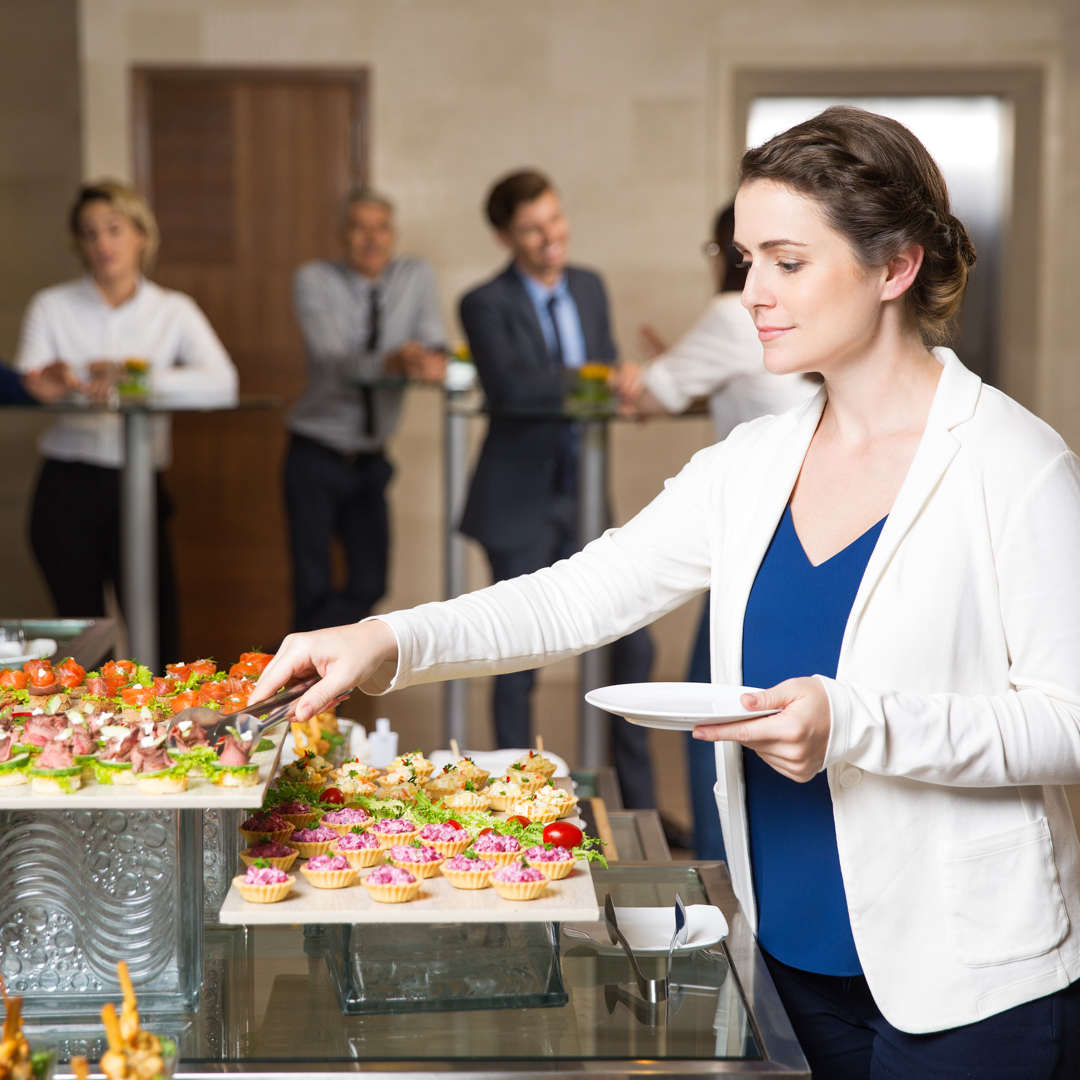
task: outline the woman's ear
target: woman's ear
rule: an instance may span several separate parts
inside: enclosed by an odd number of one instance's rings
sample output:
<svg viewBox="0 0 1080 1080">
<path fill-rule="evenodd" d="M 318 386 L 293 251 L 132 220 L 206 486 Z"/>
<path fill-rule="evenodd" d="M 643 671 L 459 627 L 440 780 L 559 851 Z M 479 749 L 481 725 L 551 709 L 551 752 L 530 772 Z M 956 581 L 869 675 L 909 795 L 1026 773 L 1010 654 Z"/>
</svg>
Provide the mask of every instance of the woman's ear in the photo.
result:
<svg viewBox="0 0 1080 1080">
<path fill-rule="evenodd" d="M 887 264 L 887 274 L 883 284 L 881 297 L 883 301 L 897 299 L 913 284 L 922 264 L 924 253 L 923 246 L 914 245 L 898 252 Z"/>
</svg>

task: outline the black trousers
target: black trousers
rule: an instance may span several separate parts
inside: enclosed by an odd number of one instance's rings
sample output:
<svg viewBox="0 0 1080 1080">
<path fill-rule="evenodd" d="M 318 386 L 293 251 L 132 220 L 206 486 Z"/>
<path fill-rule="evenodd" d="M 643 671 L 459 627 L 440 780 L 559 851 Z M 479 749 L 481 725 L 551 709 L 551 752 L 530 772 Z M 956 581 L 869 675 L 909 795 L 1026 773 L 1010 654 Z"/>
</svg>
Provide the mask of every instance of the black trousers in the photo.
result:
<svg viewBox="0 0 1080 1080">
<path fill-rule="evenodd" d="M 815 1080 L 1074 1080 L 1080 1076 L 1080 983 L 965 1026 L 932 1033 L 912 1035 L 896 1029 L 881 1014 L 863 976 L 849 977 L 814 974 L 789 967 L 762 950 L 764 959 Z"/>
<path fill-rule="evenodd" d="M 390 527 L 384 491 L 394 470 L 382 453 L 344 456 L 307 437 L 293 434 L 286 458 L 284 477 L 286 506 L 290 525 L 294 599 L 294 630 L 306 631 L 356 622 L 366 617 L 386 589 Z M 343 589 L 333 589 L 331 567 L 331 541 L 338 534 L 344 545 L 348 575 Z"/>
<path fill-rule="evenodd" d="M 124 592 L 120 542 L 120 470 L 88 464 L 45 459 L 32 502 L 30 521 L 30 543 L 61 617 L 101 617 L 106 615 L 104 593 L 106 583 L 113 583 L 122 608 Z M 175 577 L 168 522 L 173 507 L 158 473 L 157 490 L 159 657 L 161 664 L 179 662 L 179 631 Z"/>
<path fill-rule="evenodd" d="M 531 573 L 572 555 L 578 548 L 576 529 L 576 506 L 573 497 L 560 495 L 531 545 L 509 551 L 487 551 L 494 579 L 499 581 Z M 652 767 L 647 729 L 631 724 L 621 717 L 611 716 L 612 756 L 618 775 L 625 807 L 636 809 L 653 808 L 655 804 Z M 498 675 L 495 680 L 493 708 L 498 748 L 527 747 L 531 745 L 531 695 L 535 680 L 535 670 L 529 670 Z M 611 644 L 613 683 L 645 682 L 649 680 L 654 656 L 654 645 L 647 629 L 643 628 Z"/>
</svg>

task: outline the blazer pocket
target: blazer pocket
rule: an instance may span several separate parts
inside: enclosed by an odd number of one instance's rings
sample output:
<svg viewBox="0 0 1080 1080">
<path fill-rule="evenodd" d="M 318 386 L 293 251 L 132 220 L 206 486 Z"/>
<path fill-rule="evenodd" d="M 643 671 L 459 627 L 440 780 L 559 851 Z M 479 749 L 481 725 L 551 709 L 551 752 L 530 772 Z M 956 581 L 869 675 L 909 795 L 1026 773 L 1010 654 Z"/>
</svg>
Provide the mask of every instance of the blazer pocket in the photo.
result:
<svg viewBox="0 0 1080 1080">
<path fill-rule="evenodd" d="M 980 839 L 942 845 L 940 856 L 949 933 L 956 960 L 966 966 L 978 967 L 1007 963 L 1046 954 L 1067 936 L 1069 922 L 1059 882 L 1048 821 L 1043 817 L 1008 831 Z"/>
</svg>

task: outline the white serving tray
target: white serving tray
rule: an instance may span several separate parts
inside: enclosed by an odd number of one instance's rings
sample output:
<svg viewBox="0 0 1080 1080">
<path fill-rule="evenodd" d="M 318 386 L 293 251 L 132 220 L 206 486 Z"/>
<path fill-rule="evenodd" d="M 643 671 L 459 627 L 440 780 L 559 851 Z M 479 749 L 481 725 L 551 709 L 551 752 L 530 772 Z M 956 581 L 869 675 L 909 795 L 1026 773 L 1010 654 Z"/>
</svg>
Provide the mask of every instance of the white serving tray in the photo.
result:
<svg viewBox="0 0 1080 1080">
<path fill-rule="evenodd" d="M 541 898 L 529 901 L 504 901 L 493 889 L 465 890 L 454 888 L 441 874 L 424 881 L 417 899 L 404 903 L 390 904 L 375 902 L 360 882 L 371 870 L 364 869 L 351 887 L 343 889 L 317 889 L 298 871 L 304 860 L 297 859 L 288 873 L 297 879 L 287 898 L 277 903 L 261 904 L 245 902 L 233 884 L 221 908 L 218 921 L 225 924 L 276 925 L 295 923 L 404 923 L 419 924 L 441 922 L 595 922 L 600 916 L 588 862 L 580 859 L 570 877 L 550 883 Z"/>
<path fill-rule="evenodd" d="M 107 809 L 167 809 L 254 808 L 262 805 L 267 787 L 276 770 L 281 747 L 289 725 L 283 724 L 265 737 L 274 742 L 274 749 L 252 754 L 251 761 L 260 765 L 259 782 L 255 785 L 241 788 L 223 787 L 214 784 L 202 776 L 189 775 L 187 791 L 181 793 L 156 795 L 141 794 L 135 785 L 100 785 L 95 780 L 85 781 L 75 793 L 45 795 L 32 792 L 31 784 L 0 788 L 0 810 Z"/>
</svg>

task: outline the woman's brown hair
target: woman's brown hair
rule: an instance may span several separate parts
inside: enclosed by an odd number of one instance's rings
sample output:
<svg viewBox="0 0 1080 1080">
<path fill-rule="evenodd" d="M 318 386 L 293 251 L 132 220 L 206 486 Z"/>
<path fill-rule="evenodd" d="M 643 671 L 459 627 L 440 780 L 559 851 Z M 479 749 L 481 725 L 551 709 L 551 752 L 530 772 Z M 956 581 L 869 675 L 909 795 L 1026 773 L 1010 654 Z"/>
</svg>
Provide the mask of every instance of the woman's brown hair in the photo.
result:
<svg viewBox="0 0 1080 1080">
<path fill-rule="evenodd" d="M 739 186 L 763 179 L 778 182 L 820 203 L 831 226 L 847 238 L 865 266 L 882 267 L 906 247 L 921 246 L 924 252 L 922 265 L 908 293 L 912 315 L 924 342 L 930 346 L 948 340 L 952 322 L 959 311 L 976 253 L 964 226 L 951 212 L 946 183 L 935 161 L 911 131 L 897 121 L 851 106 L 837 105 L 745 152 L 740 163 Z"/>
</svg>

